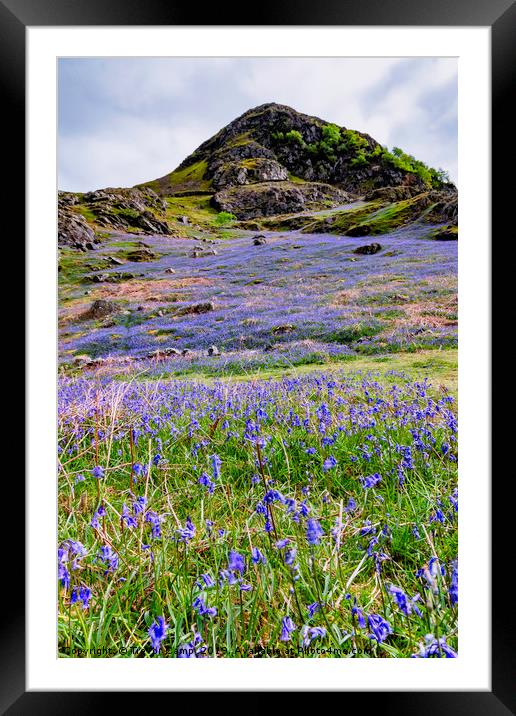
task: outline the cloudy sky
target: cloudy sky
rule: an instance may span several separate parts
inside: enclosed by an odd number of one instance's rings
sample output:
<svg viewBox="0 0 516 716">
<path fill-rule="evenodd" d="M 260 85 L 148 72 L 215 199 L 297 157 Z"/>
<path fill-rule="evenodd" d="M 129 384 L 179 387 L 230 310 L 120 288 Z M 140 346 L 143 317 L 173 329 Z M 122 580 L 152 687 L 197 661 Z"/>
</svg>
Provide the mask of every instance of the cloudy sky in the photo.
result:
<svg viewBox="0 0 516 716">
<path fill-rule="evenodd" d="M 110 186 L 129 186 L 159 177 L 171 171 L 202 142 L 249 108 L 268 102 L 287 104 L 300 111 L 346 127 L 366 132 L 384 145 L 400 147 L 432 166 L 446 169 L 453 180 L 457 181 L 457 60 L 451 58 L 96 58 L 92 59 L 60 59 L 59 66 L 58 186 L 62 190 L 85 191 Z"/>
</svg>

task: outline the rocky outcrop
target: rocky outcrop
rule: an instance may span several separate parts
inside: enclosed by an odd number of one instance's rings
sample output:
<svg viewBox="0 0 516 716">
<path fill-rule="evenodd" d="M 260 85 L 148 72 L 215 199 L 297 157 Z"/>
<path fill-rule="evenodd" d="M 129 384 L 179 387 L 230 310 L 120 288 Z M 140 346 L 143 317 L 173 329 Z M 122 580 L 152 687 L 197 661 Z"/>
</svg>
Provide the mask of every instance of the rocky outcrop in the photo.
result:
<svg viewBox="0 0 516 716">
<path fill-rule="evenodd" d="M 62 247 L 65 246 L 77 249 L 86 250 L 90 245 L 94 245 L 98 240 L 93 229 L 89 226 L 86 220 L 81 214 L 74 211 L 72 207 L 76 205 L 78 200 L 76 196 L 64 192 L 59 194 L 58 207 L 58 245 Z"/>
<path fill-rule="evenodd" d="M 278 181 L 283 181 L 288 180 L 289 176 L 288 170 L 274 159 L 260 158 L 253 158 L 227 163 L 221 162 L 214 165 L 214 172 L 212 180 L 213 187 L 218 190 L 227 187 L 263 182 Z"/>
<path fill-rule="evenodd" d="M 152 235 L 168 235 L 170 231 L 165 215 L 167 204 L 150 188 L 112 189 L 99 190 L 82 194 L 72 194 L 68 192 L 60 192 L 58 206 L 58 245 L 84 249 L 91 248 L 88 243 L 98 242 L 91 224 L 101 228 L 113 229 L 122 231 L 133 230 Z"/>
<path fill-rule="evenodd" d="M 270 182 L 261 184 L 229 188 L 215 194 L 212 201 L 214 206 L 220 211 L 228 211 L 243 220 L 280 214 L 295 213 L 310 209 L 316 209 L 336 205 L 349 201 L 349 195 L 342 190 L 325 184 L 315 183 L 300 184 L 291 182 Z"/>
</svg>

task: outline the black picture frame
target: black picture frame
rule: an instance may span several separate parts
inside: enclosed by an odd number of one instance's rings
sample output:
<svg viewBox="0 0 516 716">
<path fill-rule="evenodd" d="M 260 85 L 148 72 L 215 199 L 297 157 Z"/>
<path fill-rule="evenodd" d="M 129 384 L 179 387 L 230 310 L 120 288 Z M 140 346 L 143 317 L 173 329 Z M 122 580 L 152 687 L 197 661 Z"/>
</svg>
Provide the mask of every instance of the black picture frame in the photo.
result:
<svg viewBox="0 0 516 716">
<path fill-rule="evenodd" d="M 236 17 L 228 6 L 204 5 L 202 11 L 203 23 L 198 22 L 198 8 L 191 4 L 156 0 L 0 0 L 0 80 L 3 91 L 2 113 L 4 145 L 14 149 L 3 197 L 10 209 L 2 217 L 4 235 L 20 237 L 24 229 L 25 141 L 25 50 L 26 28 L 35 26 L 170 25 L 244 25 L 479 26 L 490 27 L 492 44 L 492 234 L 502 238 L 514 183 L 504 180 L 504 167 L 512 166 L 514 119 L 509 104 L 516 65 L 516 4 L 510 0 L 384 0 L 319 0 L 318 4 L 299 0 L 263 0 L 246 15 L 242 9 Z M 515 684 L 516 664 L 514 642 L 513 609 L 508 589 L 512 572 L 510 554 L 512 519 L 501 506 L 508 503 L 508 484 L 512 479 L 510 464 L 492 483 L 493 505 L 497 505 L 497 519 L 492 518 L 492 690 L 488 692 L 367 692 L 367 710 L 399 714 L 476 714 L 500 716 L 516 712 Z M 4 549 L 4 608 L 1 612 L 0 693 L 0 712 L 12 714 L 80 714 L 104 708 L 119 708 L 119 694 L 92 692 L 25 692 L 25 612 L 23 598 L 23 533 L 17 523 L 15 548 Z M 17 460 L 17 470 L 9 480 L 9 502 L 21 515 L 25 489 Z M 148 693 L 131 693 L 131 708 L 148 707 Z M 498 286 L 505 283 L 501 265 L 503 260 L 508 273 L 510 263 L 502 258 L 496 263 L 497 252 L 493 252 L 493 269 L 499 268 Z M 348 709 L 355 694 L 347 692 L 343 706 Z M 492 380 L 493 402 L 502 389 Z M 492 406 L 494 416 L 497 412 L 495 401 Z M 294 683 L 285 689 L 297 690 Z"/>
</svg>

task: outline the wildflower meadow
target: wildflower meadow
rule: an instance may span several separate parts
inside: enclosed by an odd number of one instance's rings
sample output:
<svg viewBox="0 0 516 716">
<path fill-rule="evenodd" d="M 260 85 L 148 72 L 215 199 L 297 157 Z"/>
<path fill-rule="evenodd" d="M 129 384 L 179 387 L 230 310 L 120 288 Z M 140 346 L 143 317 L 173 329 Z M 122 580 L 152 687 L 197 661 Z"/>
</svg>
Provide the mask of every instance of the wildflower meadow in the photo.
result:
<svg viewBox="0 0 516 716">
<path fill-rule="evenodd" d="M 378 658 L 454 658 L 458 654 L 457 473 L 457 423 L 454 397 L 445 389 L 400 374 L 382 378 L 341 371 L 253 380 L 122 380 L 64 377 L 59 380 L 59 448 L 58 644 L 60 657 L 87 656 L 209 658 L 219 657 Z"/>
</svg>

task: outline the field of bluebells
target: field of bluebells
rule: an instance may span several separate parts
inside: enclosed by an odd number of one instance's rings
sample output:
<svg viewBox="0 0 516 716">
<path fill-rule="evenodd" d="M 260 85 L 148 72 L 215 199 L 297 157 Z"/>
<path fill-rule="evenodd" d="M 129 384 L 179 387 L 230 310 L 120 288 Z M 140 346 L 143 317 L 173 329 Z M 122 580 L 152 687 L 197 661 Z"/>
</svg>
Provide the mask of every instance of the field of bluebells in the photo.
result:
<svg viewBox="0 0 516 716">
<path fill-rule="evenodd" d="M 127 260 L 122 268 L 105 263 L 113 256 L 123 261 L 137 244 L 134 236 L 114 235 L 94 252 L 95 263 L 63 272 L 60 278 L 60 356 L 63 365 L 71 365 L 76 355 L 115 359 L 127 357 L 135 363 L 133 372 L 155 371 L 148 352 L 173 348 L 188 355 L 175 357 L 158 371 L 173 374 L 204 371 L 212 374 L 266 367 L 332 362 L 351 354 L 381 354 L 425 349 L 457 347 L 457 241 L 437 242 L 428 237 L 434 226 L 415 224 L 378 237 L 383 251 L 371 256 L 356 255 L 353 249 L 369 240 L 329 234 L 304 234 L 297 231 L 265 232 L 267 244 L 254 247 L 251 232 L 240 231 L 228 238 L 219 238 L 207 244 L 195 238 L 145 237 L 145 242 L 157 256 L 153 260 L 136 263 Z M 123 310 L 104 319 L 84 319 L 84 312 L 94 299 L 112 300 Z M 133 279 L 118 283 L 94 283 L 95 276 L 133 272 Z M 63 265 L 85 260 L 81 254 L 77 259 L 63 251 Z M 196 313 L 196 304 L 211 302 L 210 311 Z M 215 344 L 221 355 L 207 356 L 207 348 Z M 196 250 L 203 255 L 192 257 Z"/>
<path fill-rule="evenodd" d="M 352 658 L 454 658 L 458 654 L 457 475 L 457 425 L 454 398 L 444 389 L 402 378 L 387 382 L 338 370 L 272 380 L 115 380 L 109 377 L 61 377 L 59 387 L 58 636 L 59 656 L 177 658 L 251 657 Z M 419 270 L 415 262 L 407 271 Z"/>
</svg>

